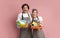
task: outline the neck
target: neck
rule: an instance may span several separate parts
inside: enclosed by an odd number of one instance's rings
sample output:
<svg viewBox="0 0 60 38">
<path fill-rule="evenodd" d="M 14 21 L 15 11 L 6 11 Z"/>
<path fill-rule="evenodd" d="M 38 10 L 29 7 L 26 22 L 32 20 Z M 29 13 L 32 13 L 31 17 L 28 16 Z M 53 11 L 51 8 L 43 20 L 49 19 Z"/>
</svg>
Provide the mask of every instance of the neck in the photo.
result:
<svg viewBox="0 0 60 38">
<path fill-rule="evenodd" d="M 37 17 L 32 17 L 35 18 Z"/>
<path fill-rule="evenodd" d="M 35 18 L 39 16 L 32 15 L 33 18 Z"/>
<path fill-rule="evenodd" d="M 23 13 L 28 13 L 28 11 L 23 11 Z"/>
</svg>

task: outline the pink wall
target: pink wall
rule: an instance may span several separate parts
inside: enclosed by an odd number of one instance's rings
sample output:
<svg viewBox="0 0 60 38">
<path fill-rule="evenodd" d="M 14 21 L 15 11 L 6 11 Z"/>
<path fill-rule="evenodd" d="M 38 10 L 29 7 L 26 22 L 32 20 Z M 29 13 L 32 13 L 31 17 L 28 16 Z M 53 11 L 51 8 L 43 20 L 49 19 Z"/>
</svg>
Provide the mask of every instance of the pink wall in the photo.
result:
<svg viewBox="0 0 60 38">
<path fill-rule="evenodd" d="M 60 23 L 59 25 L 60 21 L 60 16 L 59 18 L 60 14 L 60 1 L 58 0 L 0 0 L 0 38 L 18 38 L 19 32 L 19 31 L 16 27 L 16 23 L 15 22 L 18 12 L 19 9 L 21 13 L 21 8 L 20 8 L 23 3 L 28 3 L 30 6 L 30 13 L 32 8 L 37 8 L 39 12 L 40 15 L 43 16 L 44 20 L 44 28 L 43 28 L 46 38 L 60 38 L 59 34 L 60 36 L 60 29 L 59 31 L 60 27 L 59 29 L 60 25 L 59 27 Z"/>
</svg>

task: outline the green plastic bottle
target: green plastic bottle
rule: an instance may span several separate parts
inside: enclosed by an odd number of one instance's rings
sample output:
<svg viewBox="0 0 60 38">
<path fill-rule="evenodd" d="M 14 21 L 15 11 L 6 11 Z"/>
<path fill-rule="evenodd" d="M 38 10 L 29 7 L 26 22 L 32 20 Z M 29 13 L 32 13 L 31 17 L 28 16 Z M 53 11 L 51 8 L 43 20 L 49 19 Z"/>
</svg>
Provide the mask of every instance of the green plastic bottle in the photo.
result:
<svg viewBox="0 0 60 38">
<path fill-rule="evenodd" d="M 17 23 L 20 28 L 22 28 L 22 25 L 20 21 L 17 22 Z"/>
</svg>

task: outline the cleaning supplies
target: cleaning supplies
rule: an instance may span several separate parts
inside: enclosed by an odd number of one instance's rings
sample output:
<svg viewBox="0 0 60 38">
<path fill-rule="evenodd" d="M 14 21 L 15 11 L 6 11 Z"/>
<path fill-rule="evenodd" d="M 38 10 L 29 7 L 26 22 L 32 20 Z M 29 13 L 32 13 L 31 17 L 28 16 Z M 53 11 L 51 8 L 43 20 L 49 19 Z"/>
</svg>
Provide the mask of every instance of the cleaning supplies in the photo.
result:
<svg viewBox="0 0 60 38">
<path fill-rule="evenodd" d="M 43 27 L 40 25 L 39 24 L 39 23 L 33 21 L 31 27 L 32 30 L 37 29 L 35 30 L 39 30 Z"/>
<path fill-rule="evenodd" d="M 26 23 L 26 20 L 20 20 L 19 22 L 19 19 L 17 23 L 20 28 L 27 28 L 28 27 L 28 23 Z"/>
<path fill-rule="evenodd" d="M 32 22 L 33 26 L 37 26 L 39 24 L 36 22 Z"/>
</svg>

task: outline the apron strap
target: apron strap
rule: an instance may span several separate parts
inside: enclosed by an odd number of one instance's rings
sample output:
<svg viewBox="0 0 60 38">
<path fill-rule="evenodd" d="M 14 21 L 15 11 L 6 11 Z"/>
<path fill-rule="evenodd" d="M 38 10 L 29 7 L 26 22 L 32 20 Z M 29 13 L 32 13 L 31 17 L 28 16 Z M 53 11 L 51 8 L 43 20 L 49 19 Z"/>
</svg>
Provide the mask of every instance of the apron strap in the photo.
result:
<svg viewBox="0 0 60 38">
<path fill-rule="evenodd" d="M 23 11 L 22 14 L 22 21 L 24 19 L 23 15 Z M 29 12 L 28 14 L 29 19 L 30 17 Z"/>
<path fill-rule="evenodd" d="M 32 21 L 33 23 L 34 19 L 32 16 Z M 39 20 L 38 16 L 37 15 L 37 20 Z"/>
</svg>

